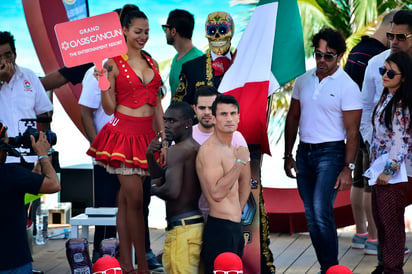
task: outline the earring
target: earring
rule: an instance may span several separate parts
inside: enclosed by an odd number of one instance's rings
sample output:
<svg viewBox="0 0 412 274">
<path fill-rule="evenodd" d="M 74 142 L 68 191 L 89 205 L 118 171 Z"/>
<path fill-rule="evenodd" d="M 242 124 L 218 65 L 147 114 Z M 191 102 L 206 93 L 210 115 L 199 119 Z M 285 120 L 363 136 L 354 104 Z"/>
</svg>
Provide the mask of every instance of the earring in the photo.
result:
<svg viewBox="0 0 412 274">
<path fill-rule="evenodd" d="M 184 127 L 187 129 L 188 129 L 188 126 Z"/>
</svg>

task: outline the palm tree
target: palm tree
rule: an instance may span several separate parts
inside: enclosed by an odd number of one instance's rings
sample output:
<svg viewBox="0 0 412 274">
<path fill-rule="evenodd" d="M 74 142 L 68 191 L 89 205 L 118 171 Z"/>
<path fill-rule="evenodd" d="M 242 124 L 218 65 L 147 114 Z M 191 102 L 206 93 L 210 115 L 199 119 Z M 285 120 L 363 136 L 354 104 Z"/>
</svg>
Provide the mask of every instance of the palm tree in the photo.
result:
<svg viewBox="0 0 412 274">
<path fill-rule="evenodd" d="M 311 44 L 311 37 L 323 27 L 326 26 L 339 30 L 346 38 L 347 52 L 341 62 L 342 67 L 346 61 L 347 55 L 350 51 L 360 40 L 363 35 L 369 35 L 374 32 L 382 17 L 389 11 L 396 8 L 405 9 L 412 6 L 412 0 L 298 0 L 301 17 L 305 48 L 305 53 L 306 57 L 310 57 L 313 52 Z M 286 114 L 289 106 L 292 84 L 293 83 L 289 83 L 279 89 L 279 92 L 273 94 L 269 100 L 268 109 L 268 133 L 271 144 L 275 145 L 282 138 Z M 257 4 L 259 0 L 231 0 L 230 5 L 247 5 L 251 6 L 251 12 L 245 15 L 241 23 L 244 24 L 248 21 L 254 8 Z"/>
</svg>

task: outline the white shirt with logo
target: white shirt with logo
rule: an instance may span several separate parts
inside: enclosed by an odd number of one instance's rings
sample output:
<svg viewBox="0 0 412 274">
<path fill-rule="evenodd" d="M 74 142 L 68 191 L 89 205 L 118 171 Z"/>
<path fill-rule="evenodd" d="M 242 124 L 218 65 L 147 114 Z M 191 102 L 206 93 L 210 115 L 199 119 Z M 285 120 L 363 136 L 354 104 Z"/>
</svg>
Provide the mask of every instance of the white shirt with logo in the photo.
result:
<svg viewBox="0 0 412 274">
<path fill-rule="evenodd" d="M 16 64 L 16 71 L 9 83 L 4 82 L 0 87 L 0 121 L 8 126 L 8 137 L 15 137 L 23 133 L 26 129 L 26 125 L 19 120 L 27 118 L 34 119 L 39 115 L 53 110 L 53 106 L 46 92 L 37 75 L 29 69 L 17 66 Z M 7 156 L 7 163 L 14 162 L 20 162 L 20 158 Z M 29 162 L 34 162 L 38 157 L 25 157 L 25 160 Z"/>
</svg>

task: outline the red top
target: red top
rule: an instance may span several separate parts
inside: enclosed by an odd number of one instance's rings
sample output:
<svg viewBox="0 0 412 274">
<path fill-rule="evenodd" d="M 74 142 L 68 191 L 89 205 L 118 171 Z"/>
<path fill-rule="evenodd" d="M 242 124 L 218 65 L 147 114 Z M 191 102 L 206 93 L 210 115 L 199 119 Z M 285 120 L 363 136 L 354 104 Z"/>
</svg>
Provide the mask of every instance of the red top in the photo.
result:
<svg viewBox="0 0 412 274">
<path fill-rule="evenodd" d="M 124 58 L 121 56 L 114 57 L 113 59 L 117 65 L 119 70 L 119 74 L 116 78 L 116 100 L 117 104 L 120 104 L 130 108 L 135 109 L 147 104 L 154 106 L 156 106 L 157 102 L 157 94 L 162 82 L 161 77 L 158 72 L 153 62 L 152 58 L 145 55 L 144 56 L 154 72 L 154 77 L 151 82 L 146 85 L 142 83 L 141 79 L 137 75 Z"/>
</svg>

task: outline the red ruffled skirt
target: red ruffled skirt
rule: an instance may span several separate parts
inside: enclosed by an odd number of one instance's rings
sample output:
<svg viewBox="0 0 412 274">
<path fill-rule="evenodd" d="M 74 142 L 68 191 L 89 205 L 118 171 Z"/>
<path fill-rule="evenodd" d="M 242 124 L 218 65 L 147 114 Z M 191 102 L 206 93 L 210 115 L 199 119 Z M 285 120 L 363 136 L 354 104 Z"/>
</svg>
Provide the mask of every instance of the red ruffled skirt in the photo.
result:
<svg viewBox="0 0 412 274">
<path fill-rule="evenodd" d="M 157 136 L 153 128 L 153 116 L 145 117 L 135 117 L 116 112 L 112 120 L 107 123 L 98 134 L 87 152 L 88 155 L 94 157 L 97 163 L 105 167 L 109 173 L 123 174 L 127 175 L 131 174 L 148 175 L 148 167 L 145 153 L 150 142 Z"/>
</svg>

